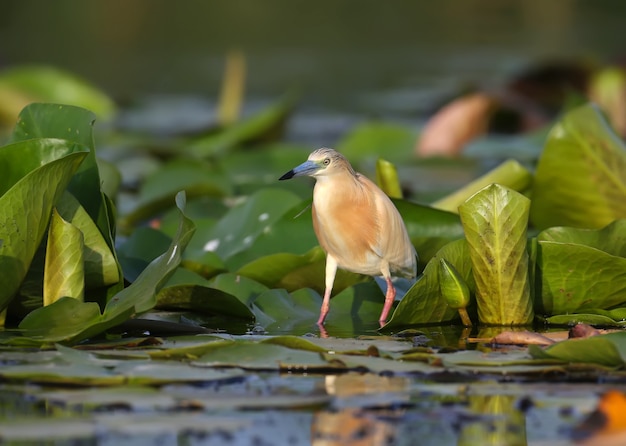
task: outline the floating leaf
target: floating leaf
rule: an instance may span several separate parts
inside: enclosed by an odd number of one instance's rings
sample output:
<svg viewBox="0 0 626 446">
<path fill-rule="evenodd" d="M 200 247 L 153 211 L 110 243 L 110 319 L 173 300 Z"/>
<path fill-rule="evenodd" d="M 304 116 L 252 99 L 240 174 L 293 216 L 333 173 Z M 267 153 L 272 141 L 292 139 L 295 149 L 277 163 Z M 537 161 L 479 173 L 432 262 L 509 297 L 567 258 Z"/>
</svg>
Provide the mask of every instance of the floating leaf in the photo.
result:
<svg viewBox="0 0 626 446">
<path fill-rule="evenodd" d="M 238 342 L 229 344 L 208 353 L 192 363 L 197 366 L 206 367 L 236 367 L 259 370 L 276 370 L 309 371 L 317 369 L 326 369 L 332 366 L 322 358 L 319 353 L 310 351 L 292 349 L 283 346 L 264 343 L 244 342 Z"/>
<path fill-rule="evenodd" d="M 541 359 L 546 358 L 557 359 L 565 362 L 574 363 L 587 363 L 596 364 L 609 367 L 621 367 L 625 364 L 626 358 L 626 332 L 618 332 L 595 336 L 587 338 L 579 338 L 571 339 L 554 344 L 544 349 L 542 349 L 537 346 L 529 346 L 529 352 L 533 358 Z"/>
<path fill-rule="evenodd" d="M 526 233 L 530 200 L 518 193 L 499 185 L 495 184 L 483 189 L 460 206 L 459 210 L 465 231 L 472 263 L 473 275 L 476 282 L 476 293 L 479 321 L 486 324 L 507 325 L 522 325 L 532 322 L 533 314 L 528 275 L 528 258 Z"/>
<path fill-rule="evenodd" d="M 84 296 L 85 278 L 83 253 L 84 247 L 83 234 L 78 228 L 63 219 L 55 209 L 52 214 L 47 240 L 46 257 L 44 276 L 43 301 L 44 305 L 50 305 L 60 298 L 65 296 L 75 298 L 82 301 Z"/>
<path fill-rule="evenodd" d="M 585 105 L 568 112 L 552 129 L 537 167 L 532 193 L 531 220 L 536 227 L 543 228 L 560 225 L 588 228 L 598 228 L 606 225 L 617 219 L 626 218 L 626 147 L 619 137 L 614 133 L 598 109 L 592 105 Z"/>
<path fill-rule="evenodd" d="M 300 200 L 297 196 L 290 192 L 282 189 L 265 188 L 250 196 L 241 204 L 233 208 L 213 227 L 209 229 L 208 233 L 197 233 L 190 247 L 189 256 L 199 255 L 206 251 L 214 252 L 227 262 L 230 257 L 249 248 L 255 240 L 259 236 L 269 227 L 278 220 Z"/>
</svg>

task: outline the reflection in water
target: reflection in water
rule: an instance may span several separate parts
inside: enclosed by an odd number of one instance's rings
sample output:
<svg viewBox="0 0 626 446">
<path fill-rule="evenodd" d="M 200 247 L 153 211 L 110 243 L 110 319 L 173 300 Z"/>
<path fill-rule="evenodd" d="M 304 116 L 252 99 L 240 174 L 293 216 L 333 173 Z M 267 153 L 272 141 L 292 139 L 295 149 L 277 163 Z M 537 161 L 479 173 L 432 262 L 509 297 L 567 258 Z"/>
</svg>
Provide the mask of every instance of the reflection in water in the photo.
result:
<svg viewBox="0 0 626 446">
<path fill-rule="evenodd" d="M 473 415 L 477 415 L 476 420 L 464 423 L 459 435 L 458 446 L 489 445 L 527 446 L 525 416 L 516 406 L 518 397 L 507 395 L 471 395 L 469 399 L 469 408 Z"/>
</svg>

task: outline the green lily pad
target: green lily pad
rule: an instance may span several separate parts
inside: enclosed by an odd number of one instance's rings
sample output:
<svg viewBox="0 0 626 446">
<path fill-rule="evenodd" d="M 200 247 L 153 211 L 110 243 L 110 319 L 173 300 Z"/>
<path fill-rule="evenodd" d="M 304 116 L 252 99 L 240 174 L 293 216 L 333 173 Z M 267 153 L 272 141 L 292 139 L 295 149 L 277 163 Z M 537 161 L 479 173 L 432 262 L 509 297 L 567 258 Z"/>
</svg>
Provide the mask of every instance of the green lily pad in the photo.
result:
<svg viewBox="0 0 626 446">
<path fill-rule="evenodd" d="M 228 259 L 234 255 L 250 248 L 256 239 L 269 227 L 278 220 L 300 200 L 296 195 L 288 191 L 281 189 L 266 188 L 260 190 L 252 196 L 246 198 L 243 203 L 233 208 L 211 228 L 206 232 L 197 232 L 189 248 L 189 258 L 201 255 L 205 252 L 214 252 L 228 263 Z"/>
<path fill-rule="evenodd" d="M 617 332 L 580 339 L 576 338 L 556 343 L 544 349 L 534 345 L 529 346 L 529 352 L 533 358 L 542 359 L 557 359 L 569 363 L 586 363 L 595 364 L 608 367 L 623 367 L 626 360 L 626 332 Z"/>
<path fill-rule="evenodd" d="M 235 367 L 258 370 L 277 370 L 308 371 L 331 368 L 330 364 L 321 357 L 320 353 L 309 351 L 292 349 L 279 345 L 265 343 L 247 342 L 240 342 L 226 345 L 204 355 L 192 364 L 201 367 Z"/>
</svg>

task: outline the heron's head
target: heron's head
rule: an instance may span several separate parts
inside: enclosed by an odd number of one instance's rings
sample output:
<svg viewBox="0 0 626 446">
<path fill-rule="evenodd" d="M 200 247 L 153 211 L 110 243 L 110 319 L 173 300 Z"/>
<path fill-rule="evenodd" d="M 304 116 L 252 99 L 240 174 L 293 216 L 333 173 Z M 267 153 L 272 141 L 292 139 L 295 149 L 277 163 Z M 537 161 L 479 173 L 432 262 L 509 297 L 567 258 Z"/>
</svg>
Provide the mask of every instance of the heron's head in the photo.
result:
<svg viewBox="0 0 626 446">
<path fill-rule="evenodd" d="M 285 180 L 300 176 L 307 176 L 318 177 L 331 175 L 343 172 L 348 172 L 354 175 L 355 173 L 348 160 L 341 154 L 333 149 L 325 148 L 321 148 L 312 152 L 308 157 L 307 161 L 296 167 L 283 175 L 279 180 Z"/>
</svg>

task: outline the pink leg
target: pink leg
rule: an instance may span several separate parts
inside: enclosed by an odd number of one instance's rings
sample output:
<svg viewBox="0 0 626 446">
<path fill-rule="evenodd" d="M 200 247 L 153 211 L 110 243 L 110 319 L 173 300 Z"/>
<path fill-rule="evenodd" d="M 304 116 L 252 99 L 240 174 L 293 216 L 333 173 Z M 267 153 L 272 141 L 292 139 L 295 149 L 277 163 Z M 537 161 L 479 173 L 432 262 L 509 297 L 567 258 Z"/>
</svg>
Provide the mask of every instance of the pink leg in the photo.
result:
<svg viewBox="0 0 626 446">
<path fill-rule="evenodd" d="M 330 302 L 330 298 L 335 277 L 337 268 L 337 263 L 335 259 L 331 255 L 327 255 L 325 273 L 325 291 L 318 321 L 317 320 L 317 325 L 321 327 L 329 311 Z"/>
<path fill-rule="evenodd" d="M 396 296 L 396 291 L 393 285 L 390 277 L 386 277 L 387 286 L 387 290 L 384 304 L 383 309 L 380 316 L 379 321 L 381 328 L 385 323 L 389 313 Z"/>
<path fill-rule="evenodd" d="M 331 290 L 330 288 L 326 288 L 324 295 L 319 318 L 317 322 L 317 325 L 322 325 L 328 313 L 329 309 L 329 302 L 330 298 Z"/>
</svg>

